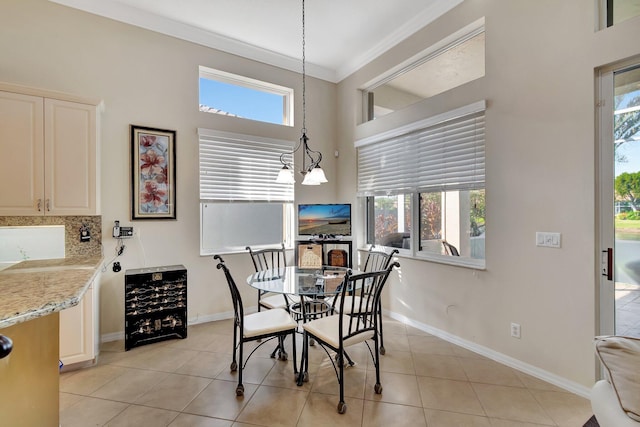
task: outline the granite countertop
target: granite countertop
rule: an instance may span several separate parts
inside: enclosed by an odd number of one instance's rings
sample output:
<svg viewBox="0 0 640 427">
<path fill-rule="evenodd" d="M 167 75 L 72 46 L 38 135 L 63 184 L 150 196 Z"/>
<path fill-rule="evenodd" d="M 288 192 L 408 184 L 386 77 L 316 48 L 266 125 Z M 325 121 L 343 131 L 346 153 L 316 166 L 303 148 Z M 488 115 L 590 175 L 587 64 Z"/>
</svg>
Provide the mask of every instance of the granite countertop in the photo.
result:
<svg viewBox="0 0 640 427">
<path fill-rule="evenodd" d="M 73 257 L 58 259 L 24 261 L 14 265 L 0 272 L 0 328 L 4 328 L 77 305 L 80 301 L 98 273 L 103 259 L 100 255 L 91 257 Z"/>
</svg>

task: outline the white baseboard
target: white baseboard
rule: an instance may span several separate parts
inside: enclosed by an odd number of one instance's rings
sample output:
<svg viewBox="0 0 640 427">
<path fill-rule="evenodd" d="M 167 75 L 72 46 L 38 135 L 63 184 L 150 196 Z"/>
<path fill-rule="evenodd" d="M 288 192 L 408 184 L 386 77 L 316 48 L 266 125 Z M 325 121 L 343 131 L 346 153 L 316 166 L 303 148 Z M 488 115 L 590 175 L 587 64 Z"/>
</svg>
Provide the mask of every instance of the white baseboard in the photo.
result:
<svg viewBox="0 0 640 427">
<path fill-rule="evenodd" d="M 117 332 L 106 334 L 101 335 L 101 343 L 110 342 L 121 340 L 125 340 L 124 339 L 125 334 L 124 331 L 121 331 Z"/>
<path fill-rule="evenodd" d="M 449 342 L 486 357 L 490 359 L 549 383 L 580 396 L 589 399 L 590 395 L 590 388 L 539 368 L 495 351 L 491 349 L 463 339 L 459 337 L 425 324 L 413 320 L 397 313 L 383 310 L 385 314 L 392 318 Z"/>
<path fill-rule="evenodd" d="M 475 343 L 466 340 L 433 327 L 416 321 L 394 312 L 384 310 L 384 314 L 392 318 L 449 342 L 486 357 L 500 363 L 552 384 L 563 389 L 588 399 L 590 396 L 590 388 L 516 359 Z M 227 312 L 204 316 L 199 316 L 188 320 L 188 325 L 194 325 L 233 318 L 234 312 Z M 101 335 L 101 342 L 110 342 L 124 339 L 124 331 Z M 250 307 L 247 313 L 253 312 L 257 311 L 257 307 Z"/>
</svg>

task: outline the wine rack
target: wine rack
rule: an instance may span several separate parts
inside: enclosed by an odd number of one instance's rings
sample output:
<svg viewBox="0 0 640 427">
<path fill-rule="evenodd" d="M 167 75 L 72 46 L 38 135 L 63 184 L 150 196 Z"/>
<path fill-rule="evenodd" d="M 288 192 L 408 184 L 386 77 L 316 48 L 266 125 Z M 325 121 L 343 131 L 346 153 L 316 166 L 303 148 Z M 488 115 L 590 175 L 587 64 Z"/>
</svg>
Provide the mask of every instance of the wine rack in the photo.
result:
<svg viewBox="0 0 640 427">
<path fill-rule="evenodd" d="M 187 270 L 181 265 L 168 266 L 126 270 L 125 275 L 125 350 L 159 341 L 176 338 L 187 338 Z"/>
</svg>

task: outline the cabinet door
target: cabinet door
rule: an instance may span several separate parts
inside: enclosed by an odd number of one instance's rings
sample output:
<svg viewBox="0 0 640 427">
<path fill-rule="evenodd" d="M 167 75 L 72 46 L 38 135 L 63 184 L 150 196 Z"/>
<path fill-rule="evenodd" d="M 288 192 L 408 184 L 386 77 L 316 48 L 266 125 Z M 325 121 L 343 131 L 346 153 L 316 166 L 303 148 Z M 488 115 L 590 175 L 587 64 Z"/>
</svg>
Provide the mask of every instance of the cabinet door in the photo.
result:
<svg viewBox="0 0 640 427">
<path fill-rule="evenodd" d="M 45 215 L 94 215 L 99 213 L 98 202 L 97 141 L 96 106 L 51 99 L 45 99 L 45 162 L 44 166 L 45 210 Z"/>
<path fill-rule="evenodd" d="M 44 207 L 44 188 L 43 165 L 44 161 L 43 116 L 43 98 L 7 92 L 0 92 L 0 215 L 4 216 L 19 215 L 42 215 Z"/>
<path fill-rule="evenodd" d="M 86 292 L 82 300 L 75 306 L 64 310 L 60 312 L 60 360 L 66 365 L 87 361 L 95 358 L 95 344 L 96 337 L 94 331 L 94 290 L 92 285 Z"/>
</svg>

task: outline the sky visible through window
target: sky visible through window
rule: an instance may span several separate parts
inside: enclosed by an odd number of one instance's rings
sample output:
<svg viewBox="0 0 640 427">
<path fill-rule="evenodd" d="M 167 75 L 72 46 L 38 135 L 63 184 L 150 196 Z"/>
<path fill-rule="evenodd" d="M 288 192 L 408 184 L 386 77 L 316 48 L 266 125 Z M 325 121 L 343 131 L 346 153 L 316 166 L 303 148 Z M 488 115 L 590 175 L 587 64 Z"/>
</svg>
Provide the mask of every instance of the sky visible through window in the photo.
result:
<svg viewBox="0 0 640 427">
<path fill-rule="evenodd" d="M 619 153 L 624 160 L 623 162 L 616 161 L 615 168 L 615 177 L 625 172 L 628 173 L 634 173 L 639 171 L 640 163 L 640 131 L 630 137 L 627 142 L 623 143 L 618 149 Z M 637 90 L 628 92 L 616 97 L 616 109 L 621 110 L 637 107 L 640 99 L 640 90 Z"/>
<path fill-rule="evenodd" d="M 283 124 L 283 96 L 235 85 L 220 82 L 204 78 L 200 78 L 200 104 L 219 110 L 224 113 L 235 115 L 243 118 L 278 124 Z"/>
</svg>

